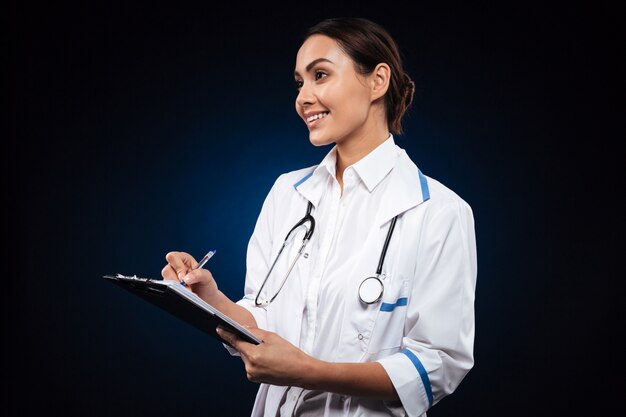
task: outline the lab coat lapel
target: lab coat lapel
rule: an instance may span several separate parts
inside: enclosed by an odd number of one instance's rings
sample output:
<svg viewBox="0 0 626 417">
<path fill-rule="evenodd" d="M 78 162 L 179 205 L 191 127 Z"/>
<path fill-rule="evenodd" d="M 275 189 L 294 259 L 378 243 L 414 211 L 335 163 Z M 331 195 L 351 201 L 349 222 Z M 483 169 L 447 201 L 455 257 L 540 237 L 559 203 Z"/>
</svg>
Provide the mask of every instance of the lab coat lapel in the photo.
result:
<svg viewBox="0 0 626 417">
<path fill-rule="evenodd" d="M 336 146 L 334 146 L 327 154 L 322 161 L 318 165 L 314 166 L 295 183 L 294 186 L 297 191 L 303 198 L 312 203 L 316 210 L 327 186 L 328 174 L 334 176 L 334 169 L 336 162 Z"/>
<path fill-rule="evenodd" d="M 302 196 L 307 203 L 310 201 L 315 207 L 317 207 L 323 191 L 324 184 L 320 181 L 320 177 L 319 172 L 316 176 L 315 166 L 310 172 L 306 174 L 294 184 L 294 187 L 298 193 Z M 304 207 L 306 208 L 306 204 Z"/>
<path fill-rule="evenodd" d="M 404 150 L 402 150 L 392 171 L 390 181 L 386 189 L 377 214 L 375 224 L 381 226 L 388 222 L 394 217 L 422 203 L 430 198 L 426 179 L 416 166 L 410 159 Z"/>
</svg>

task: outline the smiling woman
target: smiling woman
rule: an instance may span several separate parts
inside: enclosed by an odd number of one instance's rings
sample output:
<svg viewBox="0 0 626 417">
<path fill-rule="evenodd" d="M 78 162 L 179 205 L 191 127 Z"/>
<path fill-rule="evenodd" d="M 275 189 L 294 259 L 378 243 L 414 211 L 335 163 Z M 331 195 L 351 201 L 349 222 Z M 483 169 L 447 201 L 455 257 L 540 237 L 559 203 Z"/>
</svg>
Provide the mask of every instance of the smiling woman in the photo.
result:
<svg viewBox="0 0 626 417">
<path fill-rule="evenodd" d="M 309 30 L 297 53 L 294 76 L 298 93 L 294 106 L 309 130 L 309 141 L 315 146 L 335 144 L 320 164 L 280 175 L 265 200 L 248 246 L 245 292 L 241 300 L 233 302 L 220 291 L 210 271 L 197 267 L 198 263 L 186 252 L 169 252 L 162 274 L 165 279 L 182 280 L 205 301 L 247 327 L 264 342 L 254 346 L 223 330 L 219 332 L 231 354 L 242 356 L 248 378 L 260 384 L 252 416 L 373 416 L 424 415 L 429 408 L 454 391 L 473 365 L 474 321 L 474 297 L 477 270 L 473 212 L 467 203 L 439 182 L 423 174 L 403 149 L 396 145 L 393 136 L 402 134 L 401 120 L 412 101 L 414 85 L 402 66 L 397 45 L 384 28 L 369 20 L 354 18 L 324 20 Z"/>
</svg>

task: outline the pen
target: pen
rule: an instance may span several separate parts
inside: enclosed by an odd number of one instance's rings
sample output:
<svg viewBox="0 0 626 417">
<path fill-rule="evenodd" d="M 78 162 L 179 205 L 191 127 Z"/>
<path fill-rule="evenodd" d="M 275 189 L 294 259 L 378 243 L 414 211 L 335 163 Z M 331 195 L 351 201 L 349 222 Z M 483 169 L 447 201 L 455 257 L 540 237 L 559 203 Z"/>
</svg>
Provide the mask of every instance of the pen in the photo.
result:
<svg viewBox="0 0 626 417">
<path fill-rule="evenodd" d="M 202 259 L 199 263 L 197 267 L 192 270 L 195 270 L 202 268 L 216 252 L 216 249 L 210 250 Z M 181 285 L 186 286 L 185 282 L 181 279 L 180 282 Z"/>
</svg>

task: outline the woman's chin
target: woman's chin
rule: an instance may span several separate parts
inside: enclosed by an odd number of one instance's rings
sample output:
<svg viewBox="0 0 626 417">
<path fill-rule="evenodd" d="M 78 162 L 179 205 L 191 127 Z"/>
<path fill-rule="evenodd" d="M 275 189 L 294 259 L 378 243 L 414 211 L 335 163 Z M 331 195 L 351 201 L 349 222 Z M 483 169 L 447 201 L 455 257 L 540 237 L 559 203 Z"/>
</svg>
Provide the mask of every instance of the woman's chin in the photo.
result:
<svg viewBox="0 0 626 417">
<path fill-rule="evenodd" d="M 314 133 L 309 134 L 309 139 L 311 143 L 311 144 L 317 147 L 328 145 L 334 143 L 334 142 L 335 141 L 330 138 L 319 136 Z"/>
</svg>

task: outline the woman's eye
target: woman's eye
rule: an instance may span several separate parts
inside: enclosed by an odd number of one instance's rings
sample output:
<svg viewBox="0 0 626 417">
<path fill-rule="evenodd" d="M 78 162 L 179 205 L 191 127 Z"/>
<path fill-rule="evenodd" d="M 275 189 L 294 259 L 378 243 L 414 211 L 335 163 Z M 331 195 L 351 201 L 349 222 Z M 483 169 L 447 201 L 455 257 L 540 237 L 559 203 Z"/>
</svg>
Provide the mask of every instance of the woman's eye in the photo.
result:
<svg viewBox="0 0 626 417">
<path fill-rule="evenodd" d="M 314 72 L 314 80 L 317 81 L 326 77 L 327 75 L 324 71 L 318 70 Z M 295 84 L 296 90 L 300 90 L 302 88 L 303 84 L 303 80 L 295 80 Z"/>
<path fill-rule="evenodd" d="M 315 80 L 319 80 L 327 76 L 326 72 L 320 71 L 319 70 L 315 72 Z"/>
</svg>

